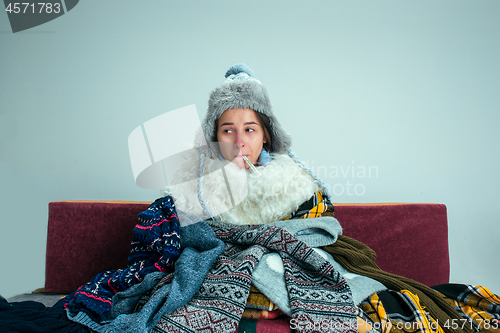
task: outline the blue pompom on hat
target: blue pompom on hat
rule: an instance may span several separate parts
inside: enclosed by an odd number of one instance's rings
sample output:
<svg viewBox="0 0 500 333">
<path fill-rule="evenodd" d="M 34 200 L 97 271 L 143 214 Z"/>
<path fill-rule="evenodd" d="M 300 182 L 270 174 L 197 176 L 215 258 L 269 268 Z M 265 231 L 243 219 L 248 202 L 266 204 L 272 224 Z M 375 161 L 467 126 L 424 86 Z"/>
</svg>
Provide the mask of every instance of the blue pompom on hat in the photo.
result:
<svg viewBox="0 0 500 333">
<path fill-rule="evenodd" d="M 240 63 L 241 64 L 236 64 L 232 66 L 226 71 L 225 78 L 227 78 L 232 75 L 236 75 L 242 73 L 244 73 L 251 77 L 254 77 L 254 73 L 246 64 Z"/>
</svg>

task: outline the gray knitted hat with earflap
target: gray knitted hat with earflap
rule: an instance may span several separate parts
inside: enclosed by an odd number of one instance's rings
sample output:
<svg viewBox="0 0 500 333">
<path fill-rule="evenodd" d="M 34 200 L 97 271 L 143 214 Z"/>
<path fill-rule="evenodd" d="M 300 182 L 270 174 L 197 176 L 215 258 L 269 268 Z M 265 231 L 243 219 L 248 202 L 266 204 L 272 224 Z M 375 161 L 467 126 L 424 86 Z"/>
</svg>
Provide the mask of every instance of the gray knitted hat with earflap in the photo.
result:
<svg viewBox="0 0 500 333">
<path fill-rule="evenodd" d="M 201 155 L 198 171 L 197 193 L 199 202 L 207 214 L 215 220 L 215 215 L 207 204 L 203 192 L 203 181 L 204 157 L 210 157 L 215 158 L 217 154 L 213 147 L 213 143 L 217 142 L 217 135 L 216 124 L 218 120 L 225 111 L 238 108 L 247 109 L 251 109 L 267 117 L 269 121 L 271 145 L 269 153 L 288 154 L 305 171 L 309 174 L 321 185 L 324 196 L 329 197 L 327 190 L 321 180 L 294 155 L 290 149 L 292 141 L 291 136 L 284 130 L 274 114 L 266 88 L 261 83 L 259 80 L 255 79 L 253 71 L 243 63 L 231 66 L 225 75 L 225 79 L 222 84 L 213 90 L 210 95 L 207 112 L 202 124 L 202 133 L 198 132 L 194 143 Z M 204 137 L 205 140 L 199 140 Z M 203 145 L 202 141 L 206 141 Z"/>
<path fill-rule="evenodd" d="M 255 79 L 253 71 L 244 64 L 237 64 L 230 67 L 226 73 L 224 82 L 211 92 L 208 104 L 208 109 L 205 118 L 202 123 L 202 128 L 207 142 L 217 142 L 217 132 L 215 127 L 218 120 L 225 111 L 238 108 L 247 109 L 251 109 L 267 117 L 270 125 L 271 147 L 269 153 L 277 153 L 284 154 L 290 149 L 292 140 L 290 135 L 283 129 L 273 112 L 270 100 L 266 89 L 259 80 Z"/>
</svg>

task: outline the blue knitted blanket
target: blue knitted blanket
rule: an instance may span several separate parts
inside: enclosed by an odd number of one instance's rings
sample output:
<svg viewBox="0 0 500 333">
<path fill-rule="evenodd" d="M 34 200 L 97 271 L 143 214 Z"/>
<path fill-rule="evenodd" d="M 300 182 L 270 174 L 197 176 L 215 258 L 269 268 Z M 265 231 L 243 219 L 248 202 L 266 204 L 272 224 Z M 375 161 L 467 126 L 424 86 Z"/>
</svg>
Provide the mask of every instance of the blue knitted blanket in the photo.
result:
<svg viewBox="0 0 500 333">
<path fill-rule="evenodd" d="M 133 231 L 133 239 L 131 243 L 131 250 L 127 264 L 128 268 L 106 271 L 101 273 L 69 295 L 59 301 L 55 306 L 67 308 L 72 312 L 84 312 L 91 318 L 97 322 L 103 320 L 112 308 L 112 299 L 114 295 L 131 287 L 141 282 L 147 274 L 155 272 L 173 272 L 174 264 L 180 254 L 180 226 L 172 197 L 168 196 L 158 199 L 152 203 L 147 210 L 138 214 L 138 222 Z"/>
</svg>

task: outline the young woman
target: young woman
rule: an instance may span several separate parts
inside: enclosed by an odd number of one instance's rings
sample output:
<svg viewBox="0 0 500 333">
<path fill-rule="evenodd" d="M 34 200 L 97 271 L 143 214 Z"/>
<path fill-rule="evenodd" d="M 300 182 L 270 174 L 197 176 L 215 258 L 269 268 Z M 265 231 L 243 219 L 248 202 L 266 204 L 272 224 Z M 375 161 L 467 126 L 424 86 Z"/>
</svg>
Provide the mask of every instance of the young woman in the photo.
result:
<svg viewBox="0 0 500 333">
<path fill-rule="evenodd" d="M 284 219 L 298 209 L 300 205 L 309 200 L 319 192 L 323 193 L 326 201 L 328 196 L 321 181 L 310 172 L 290 151 L 292 138 L 282 127 L 273 111 L 267 91 L 260 81 L 254 78 L 252 71 L 245 64 L 238 64 L 230 68 L 226 73 L 224 82 L 211 93 L 205 118 L 202 123 L 203 136 L 199 136 L 196 140 L 197 150 L 187 154 L 177 173 L 169 181 L 170 189 L 178 210 L 199 217 L 204 221 L 208 218 L 239 225 L 250 225 L 263 224 Z M 181 225 L 185 224 L 181 217 Z"/>
</svg>

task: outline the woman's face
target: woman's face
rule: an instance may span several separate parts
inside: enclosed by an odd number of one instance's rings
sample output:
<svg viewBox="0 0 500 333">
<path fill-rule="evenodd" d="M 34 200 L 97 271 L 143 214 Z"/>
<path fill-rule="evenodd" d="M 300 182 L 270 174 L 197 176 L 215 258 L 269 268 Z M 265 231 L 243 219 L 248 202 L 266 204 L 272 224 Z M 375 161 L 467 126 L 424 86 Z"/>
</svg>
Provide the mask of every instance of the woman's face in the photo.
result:
<svg viewBox="0 0 500 333">
<path fill-rule="evenodd" d="M 243 160 L 242 156 L 246 156 L 254 165 L 257 162 L 263 147 L 263 144 L 267 142 L 262 125 L 254 110 L 248 109 L 243 109 L 242 108 L 226 110 L 219 119 L 217 127 L 217 138 L 223 157 L 227 160 L 232 161 L 242 168 L 250 168 Z"/>
</svg>

